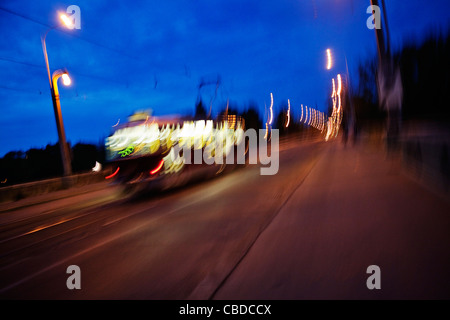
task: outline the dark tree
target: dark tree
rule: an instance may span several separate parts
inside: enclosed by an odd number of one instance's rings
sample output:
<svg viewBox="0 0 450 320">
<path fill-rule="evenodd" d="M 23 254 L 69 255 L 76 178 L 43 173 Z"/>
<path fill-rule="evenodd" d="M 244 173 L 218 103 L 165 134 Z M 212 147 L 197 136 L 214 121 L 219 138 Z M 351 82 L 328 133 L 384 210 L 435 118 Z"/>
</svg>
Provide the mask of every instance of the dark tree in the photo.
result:
<svg viewBox="0 0 450 320">
<path fill-rule="evenodd" d="M 245 125 L 246 129 L 250 129 L 250 128 L 255 130 L 258 132 L 259 129 L 264 129 L 263 126 L 262 122 L 259 115 L 258 110 L 255 104 L 251 103 L 247 110 L 246 110 L 242 113 L 242 117 L 243 117 L 245 121 Z"/>
<path fill-rule="evenodd" d="M 199 99 L 196 104 L 195 111 L 195 118 L 198 119 L 206 119 L 207 115 L 207 113 L 202 100 L 200 99 Z"/>
</svg>

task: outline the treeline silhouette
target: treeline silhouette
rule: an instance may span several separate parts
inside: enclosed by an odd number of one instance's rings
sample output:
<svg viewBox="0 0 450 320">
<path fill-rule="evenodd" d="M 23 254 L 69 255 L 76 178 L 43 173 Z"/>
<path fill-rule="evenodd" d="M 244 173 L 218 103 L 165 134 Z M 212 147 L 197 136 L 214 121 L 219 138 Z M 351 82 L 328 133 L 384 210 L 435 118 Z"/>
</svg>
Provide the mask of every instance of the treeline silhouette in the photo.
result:
<svg viewBox="0 0 450 320">
<path fill-rule="evenodd" d="M 450 92 L 450 29 L 445 33 L 441 32 L 437 33 L 429 32 L 426 38 L 422 42 L 410 41 L 406 42 L 401 49 L 392 55 L 394 64 L 400 68 L 403 85 L 403 95 L 402 116 L 404 120 L 417 120 L 450 121 L 450 113 L 448 93 Z M 352 84 L 351 97 L 359 125 L 375 121 L 382 121 L 386 116 L 385 110 L 380 110 L 378 103 L 377 78 L 378 58 L 376 56 L 359 64 L 358 69 L 358 82 Z"/>
<path fill-rule="evenodd" d="M 12 151 L 6 154 L 0 161 L 0 177 L 1 187 L 33 181 L 58 177 L 62 176 L 63 172 L 62 162 L 60 152 L 59 144 L 49 144 L 44 148 L 32 148 L 27 151 Z M 96 162 L 104 163 L 105 155 L 104 146 L 97 146 L 92 144 L 78 143 L 71 148 L 72 168 L 74 173 L 88 172 L 93 168 Z"/>
</svg>

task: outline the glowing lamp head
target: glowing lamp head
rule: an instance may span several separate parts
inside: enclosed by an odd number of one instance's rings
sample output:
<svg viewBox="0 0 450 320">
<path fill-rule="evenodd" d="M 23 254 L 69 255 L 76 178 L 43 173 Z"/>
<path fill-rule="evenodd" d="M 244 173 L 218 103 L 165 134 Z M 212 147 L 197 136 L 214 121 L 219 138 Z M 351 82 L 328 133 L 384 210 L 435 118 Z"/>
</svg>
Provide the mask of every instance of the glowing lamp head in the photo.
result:
<svg viewBox="0 0 450 320">
<path fill-rule="evenodd" d="M 70 18 L 65 14 L 60 14 L 60 18 L 61 20 L 67 28 L 72 29 L 74 28 L 72 27 L 74 27 L 72 22 Z"/>
<path fill-rule="evenodd" d="M 63 84 L 66 86 L 69 86 L 71 84 L 71 80 L 68 74 L 67 73 L 65 73 L 63 74 L 62 75 Z"/>
</svg>

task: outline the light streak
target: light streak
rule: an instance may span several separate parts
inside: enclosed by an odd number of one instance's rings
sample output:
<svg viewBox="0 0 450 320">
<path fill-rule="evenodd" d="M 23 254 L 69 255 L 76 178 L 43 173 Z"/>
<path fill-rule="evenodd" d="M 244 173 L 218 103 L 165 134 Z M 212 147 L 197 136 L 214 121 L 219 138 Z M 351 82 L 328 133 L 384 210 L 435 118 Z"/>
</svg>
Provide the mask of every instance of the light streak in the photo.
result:
<svg viewBox="0 0 450 320">
<path fill-rule="evenodd" d="M 309 108 L 309 113 L 310 117 L 308 123 L 309 126 L 311 126 L 312 116 L 312 108 Z"/>
<path fill-rule="evenodd" d="M 120 167 L 118 167 L 115 172 L 110 175 L 106 176 L 105 179 L 109 179 L 114 177 L 119 171 Z"/>
<path fill-rule="evenodd" d="M 120 118 L 119 118 L 116 124 L 111 127 L 116 127 L 119 123 L 120 122 Z"/>
<path fill-rule="evenodd" d="M 317 110 L 313 109 L 313 115 L 312 126 L 315 127 L 316 127 L 316 111 Z"/>
<path fill-rule="evenodd" d="M 314 109 L 314 116 L 313 125 L 316 129 L 317 127 L 317 111 L 318 110 Z"/>
<path fill-rule="evenodd" d="M 301 104 L 301 115 L 300 122 L 302 122 L 303 118 L 303 104 Z"/>
<path fill-rule="evenodd" d="M 338 83 L 338 89 L 337 94 L 340 95 L 341 93 L 342 86 L 341 75 L 339 74 L 337 75 Z"/>
<path fill-rule="evenodd" d="M 332 97 L 333 98 L 334 97 L 336 93 L 335 82 L 334 78 L 332 78 L 332 82 L 333 90 L 331 98 Z"/>
<path fill-rule="evenodd" d="M 333 114 L 335 112 L 336 104 L 336 89 L 335 82 L 334 78 L 332 78 L 332 82 L 333 90 L 332 94 L 331 98 L 332 96 L 333 106 L 333 112 L 332 110 Z"/>
<path fill-rule="evenodd" d="M 330 49 L 327 49 L 327 70 L 330 70 L 332 66 L 331 51 Z"/>
<path fill-rule="evenodd" d="M 308 113 L 308 108 L 309 107 L 305 106 L 305 114 L 306 112 L 304 123 L 306 124 L 307 123 Z"/>
<path fill-rule="evenodd" d="M 151 171 L 150 172 L 151 176 L 152 175 L 156 173 L 159 172 L 162 167 L 164 163 L 164 159 L 161 159 L 161 160 L 157 167 Z"/>
<path fill-rule="evenodd" d="M 325 121 L 324 112 L 321 112 L 321 131 L 322 133 L 325 127 Z"/>
<path fill-rule="evenodd" d="M 129 146 L 125 149 L 117 153 L 122 157 L 125 157 L 133 153 L 135 148 L 134 145 L 131 145 Z"/>
<path fill-rule="evenodd" d="M 269 124 L 272 124 L 273 118 L 273 95 L 274 94 L 270 93 L 271 99 L 271 104 L 269 110 L 270 108 L 270 117 Z"/>
<path fill-rule="evenodd" d="M 162 125 L 160 129 L 157 123 L 155 122 L 130 127 L 126 127 L 115 131 L 112 135 L 107 138 L 105 144 L 107 151 L 107 159 L 110 160 L 117 158 L 133 157 L 153 154 L 159 150 L 163 153 L 167 153 L 172 145 L 177 143 L 181 146 L 191 147 L 194 143 L 195 148 L 201 148 L 210 143 L 226 135 L 234 135 L 240 127 L 240 123 L 235 115 L 228 115 L 229 122 L 225 121 L 217 124 L 215 129 L 212 120 L 184 121 L 182 125 L 178 123 L 176 127 L 169 124 Z"/>
<path fill-rule="evenodd" d="M 286 129 L 289 125 L 290 121 L 290 102 L 288 98 L 288 107 L 287 118 Z"/>
</svg>

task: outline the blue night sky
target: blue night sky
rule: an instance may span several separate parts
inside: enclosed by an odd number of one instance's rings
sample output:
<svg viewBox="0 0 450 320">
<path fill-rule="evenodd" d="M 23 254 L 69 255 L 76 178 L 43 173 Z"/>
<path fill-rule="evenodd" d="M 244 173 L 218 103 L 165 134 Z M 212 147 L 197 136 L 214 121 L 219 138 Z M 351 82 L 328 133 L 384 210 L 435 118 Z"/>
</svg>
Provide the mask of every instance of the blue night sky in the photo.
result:
<svg viewBox="0 0 450 320">
<path fill-rule="evenodd" d="M 331 83 L 331 78 L 346 72 L 345 63 L 347 59 L 352 80 L 359 62 L 376 55 L 376 44 L 374 32 L 366 27 L 368 0 L 226 0 L 116 1 L 112 0 L 62 1 L 0 0 L 0 109 L 0 157 L 12 150 L 24 150 L 56 143 L 58 139 L 40 37 L 50 26 L 61 25 L 56 11 L 64 12 L 69 5 L 78 5 L 81 10 L 81 30 L 66 30 L 62 27 L 50 31 L 47 37 L 47 47 L 51 71 L 66 67 L 71 75 L 73 85 L 66 87 L 59 83 L 62 110 L 67 139 L 73 145 L 79 142 L 99 144 L 110 132 L 111 128 L 120 118 L 122 123 L 135 110 L 152 108 L 155 115 L 176 114 L 193 115 L 198 93 L 207 105 L 214 94 L 215 85 L 205 86 L 199 91 L 198 86 L 201 77 L 214 81 L 220 74 L 221 84 L 212 109 L 213 115 L 219 112 L 228 99 L 242 111 L 251 101 L 255 103 L 263 117 L 273 92 L 275 114 L 290 98 L 291 108 L 296 113 L 302 104 L 324 110 Z M 430 30 L 448 30 L 450 23 L 450 4 L 448 0 L 419 1 L 386 0 L 392 46 L 399 49 L 406 39 L 421 39 Z M 334 64 L 332 70 L 326 70 L 326 48 L 332 49 Z"/>
</svg>

